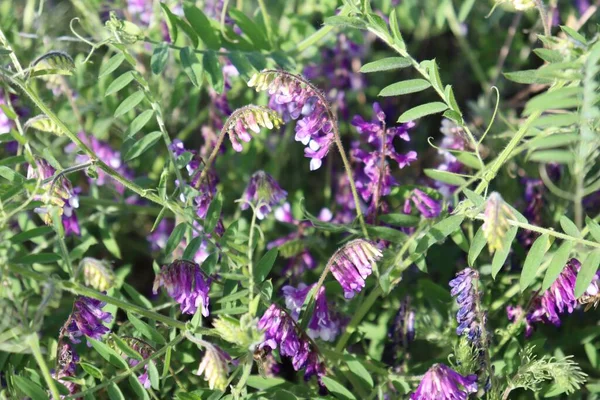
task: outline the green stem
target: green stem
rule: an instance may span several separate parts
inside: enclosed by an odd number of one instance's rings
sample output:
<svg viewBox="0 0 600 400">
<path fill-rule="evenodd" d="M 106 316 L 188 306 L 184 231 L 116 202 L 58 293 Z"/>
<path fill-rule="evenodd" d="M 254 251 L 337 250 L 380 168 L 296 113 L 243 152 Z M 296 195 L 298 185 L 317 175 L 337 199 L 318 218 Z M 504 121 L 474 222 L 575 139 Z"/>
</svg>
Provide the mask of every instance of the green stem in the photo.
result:
<svg viewBox="0 0 600 400">
<path fill-rule="evenodd" d="M 258 0 L 259 5 L 265 26 L 266 26 L 266 30 L 267 38 L 272 47 L 273 45 L 273 35 L 270 17 L 265 3 L 264 0 Z"/>
<path fill-rule="evenodd" d="M 545 36 L 549 36 L 551 35 L 549 18 L 545 6 L 542 1 L 543 0 L 535 0 L 535 5 L 539 12 L 541 21 L 543 26 Z"/>
<path fill-rule="evenodd" d="M 73 267 L 67 247 L 63 236 L 57 231 L 55 230 L 56 231 L 57 239 L 59 246 L 61 254 L 62 259 L 66 266 L 69 274 L 72 279 L 77 279 L 74 275 L 74 271 Z M 62 221 L 58 221 L 58 223 L 62 224 Z"/>
<path fill-rule="evenodd" d="M 65 289 L 75 294 L 90 297 L 118 307 L 125 311 L 131 311 L 147 318 L 161 322 L 171 327 L 177 328 L 181 330 L 186 330 L 186 324 L 166 316 L 146 309 L 137 305 L 108 296 L 93 289 L 89 288 L 77 283 L 71 282 L 60 281 L 61 286 Z"/>
<path fill-rule="evenodd" d="M 94 393 L 126 378 L 143 368 L 152 361 L 160 357 L 167 352 L 167 350 L 175 346 L 184 339 L 184 334 L 181 333 L 167 344 L 144 360 L 140 362 L 133 367 L 117 375 L 111 379 L 82 392 L 77 393 L 64 397 L 65 400 L 83 398 L 89 394 Z"/>
<path fill-rule="evenodd" d="M 356 331 L 358 326 L 364 317 L 368 312 L 375 302 L 383 292 L 382 288 L 378 284 L 370 293 L 354 314 L 343 334 L 340 338 L 335 348 L 335 352 L 342 352 L 345 348 L 346 345 L 352 334 Z"/>
<path fill-rule="evenodd" d="M 298 54 L 302 52 L 311 47 L 321 40 L 329 33 L 335 28 L 331 25 L 325 25 L 303 40 L 294 48 L 287 52 L 289 53 Z M 338 15 L 343 16 L 349 16 L 350 10 L 347 6 L 343 6 L 340 11 Z"/>
<path fill-rule="evenodd" d="M 251 221 L 250 228 L 248 244 L 248 250 L 247 254 L 248 260 L 249 286 L 249 305 L 251 314 L 253 314 L 253 309 L 252 305 L 253 303 L 255 282 L 254 281 L 253 255 L 253 243 L 254 233 L 256 222 L 256 212 L 254 206 L 252 208 L 253 213 Z"/>
<path fill-rule="evenodd" d="M 38 338 L 36 333 L 29 335 L 27 342 L 30 347 L 35 359 L 46 382 L 52 394 L 53 399 L 60 399 L 61 397 L 54 380 L 51 375 L 47 365 L 46 364 L 40 348 Z"/>
</svg>

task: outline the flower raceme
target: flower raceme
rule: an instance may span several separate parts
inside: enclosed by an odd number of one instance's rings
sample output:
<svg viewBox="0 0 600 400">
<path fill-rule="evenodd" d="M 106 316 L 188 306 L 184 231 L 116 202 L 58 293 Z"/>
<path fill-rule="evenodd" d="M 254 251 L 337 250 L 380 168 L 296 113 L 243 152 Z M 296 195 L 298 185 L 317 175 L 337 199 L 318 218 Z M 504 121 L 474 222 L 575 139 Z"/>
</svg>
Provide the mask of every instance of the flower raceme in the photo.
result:
<svg viewBox="0 0 600 400">
<path fill-rule="evenodd" d="M 73 307 L 73 311 L 66 323 L 61 332 L 70 339 L 72 343 L 80 343 L 80 337 L 83 336 L 98 340 L 105 334 L 111 330 L 103 324 L 108 323 L 113 319 L 111 314 L 101 310 L 107 304 L 99 300 L 83 296 L 78 296 L 75 300 Z"/>
<path fill-rule="evenodd" d="M 456 330 L 457 335 L 461 336 L 466 334 L 468 340 L 473 343 L 477 343 L 481 334 L 481 321 L 478 321 L 477 308 L 477 303 L 479 294 L 475 285 L 475 281 L 480 278 L 478 272 L 470 268 L 466 268 L 458 273 L 454 279 L 449 282 L 451 289 L 451 295 L 456 298 L 459 309 L 456 318 L 459 325 Z"/>
<path fill-rule="evenodd" d="M 305 79 L 301 77 L 284 71 L 272 70 L 263 70 L 252 77 L 248 83 L 249 87 L 255 87 L 257 91 L 267 91 L 271 95 L 270 106 L 281 113 L 284 121 L 298 120 L 295 129 L 295 140 L 307 146 L 304 151 L 306 157 L 311 159 L 310 164 L 310 169 L 315 170 L 321 167 L 322 161 L 329 151 L 330 146 L 334 141 L 335 121 L 329 105 L 323 94 Z"/>
<path fill-rule="evenodd" d="M 202 271 L 199 265 L 193 262 L 185 260 L 176 260 L 172 263 L 164 266 L 155 278 L 153 288 L 153 293 L 157 295 L 159 286 L 164 286 L 170 297 L 180 304 L 180 308 L 183 313 L 190 314 L 195 314 L 200 306 L 202 315 L 206 318 L 209 314 L 209 298 L 208 294 L 210 289 L 211 278 Z"/>
<path fill-rule="evenodd" d="M 79 387 L 76 383 L 69 380 L 63 379 L 66 377 L 74 377 L 76 374 L 76 367 L 80 360 L 79 356 L 73 347 L 68 343 L 63 342 L 60 346 L 57 358 L 57 367 L 58 367 L 54 373 L 54 377 L 69 390 L 69 394 L 73 394 L 78 391 Z"/>
<path fill-rule="evenodd" d="M 277 181 L 270 175 L 262 171 L 257 171 L 252 176 L 243 196 L 243 202 L 240 207 L 243 210 L 249 209 L 251 203 L 256 209 L 256 214 L 258 219 L 263 220 L 271 211 L 272 207 L 277 206 L 286 199 L 287 192 L 281 188 Z"/>
<path fill-rule="evenodd" d="M 513 218 L 513 213 L 503 199 L 497 192 L 493 192 L 487 200 L 484 212 L 484 223 L 482 227 L 491 254 L 492 252 L 503 249 L 503 240 L 509 227 L 509 219 Z"/>
<path fill-rule="evenodd" d="M 265 107 L 250 105 L 236 110 L 228 119 L 225 123 L 224 130 L 228 135 L 235 151 L 242 152 L 242 145 L 240 141 L 247 142 L 251 141 L 251 136 L 248 130 L 258 134 L 261 127 L 269 129 L 279 128 L 283 123 L 282 119 L 277 113 L 270 109 Z"/>
<path fill-rule="evenodd" d="M 196 375 L 200 376 L 204 374 L 204 378 L 208 383 L 210 390 L 216 389 L 221 391 L 225 391 L 227 387 L 229 369 L 228 365 L 232 358 L 227 353 L 217 346 L 205 342 L 205 353 L 203 358 L 199 365 Z"/>
<path fill-rule="evenodd" d="M 115 281 L 115 275 L 109 263 L 108 262 L 89 257 L 85 257 L 80 262 L 79 269 L 83 271 L 84 281 L 86 285 L 100 291 L 106 291 L 114 285 Z"/>
<path fill-rule="evenodd" d="M 372 272 L 372 265 L 382 257 L 382 253 L 372 242 L 362 239 L 356 239 L 346 244 L 333 255 L 331 259 L 331 271 L 336 280 L 340 283 L 344 291 L 344 295 L 347 299 L 351 298 L 365 287 L 365 280 Z"/>
<path fill-rule="evenodd" d="M 469 393 L 475 393 L 477 390 L 477 376 L 473 375 L 463 376 L 444 364 L 434 364 L 427 372 L 422 379 L 416 391 L 410 397 L 411 400 L 467 400 Z"/>
</svg>

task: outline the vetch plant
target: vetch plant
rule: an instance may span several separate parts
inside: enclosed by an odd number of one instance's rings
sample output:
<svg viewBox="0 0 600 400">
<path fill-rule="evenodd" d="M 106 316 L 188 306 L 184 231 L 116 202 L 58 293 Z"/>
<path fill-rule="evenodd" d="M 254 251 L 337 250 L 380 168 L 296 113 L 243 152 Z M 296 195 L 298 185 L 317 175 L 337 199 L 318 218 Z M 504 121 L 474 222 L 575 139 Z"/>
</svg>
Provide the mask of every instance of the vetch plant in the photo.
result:
<svg viewBox="0 0 600 400">
<path fill-rule="evenodd" d="M 599 5 L 584 1 L 394 1 L 176 1 L 72 2 L 72 8 L 45 1 L 0 2 L 0 96 L 0 399 L 313 399 L 465 399 L 597 398 L 599 391 L 598 322 L 600 246 L 600 41 L 595 23 Z"/>
</svg>

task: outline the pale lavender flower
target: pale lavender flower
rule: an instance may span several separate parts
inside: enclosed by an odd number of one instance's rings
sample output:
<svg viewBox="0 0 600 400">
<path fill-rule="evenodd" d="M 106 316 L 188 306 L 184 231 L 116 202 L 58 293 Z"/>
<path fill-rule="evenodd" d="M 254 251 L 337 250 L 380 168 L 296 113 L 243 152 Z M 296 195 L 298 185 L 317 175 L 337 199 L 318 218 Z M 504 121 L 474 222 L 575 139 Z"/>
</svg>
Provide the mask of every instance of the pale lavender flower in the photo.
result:
<svg viewBox="0 0 600 400">
<path fill-rule="evenodd" d="M 195 314 L 198 308 L 201 308 L 202 315 L 206 318 L 209 314 L 209 295 L 211 278 L 202 271 L 198 264 L 185 260 L 177 260 L 172 263 L 164 266 L 154 280 L 153 293 L 157 295 L 159 286 L 164 286 L 170 297 L 180 304 L 180 308 L 183 313 L 190 314 Z"/>
<path fill-rule="evenodd" d="M 308 334 L 312 339 L 319 338 L 326 341 L 333 341 L 339 332 L 340 328 L 339 320 L 336 317 L 329 309 L 325 292 L 325 288 L 321 287 L 315 301 L 315 306 L 312 317 L 308 325 Z M 309 292 L 315 285 L 308 286 L 302 283 L 295 288 L 286 284 L 282 289 L 285 300 L 286 306 L 290 311 L 293 318 L 298 320 L 302 306 Z"/>
<path fill-rule="evenodd" d="M 344 296 L 348 299 L 353 297 L 365 287 L 365 280 L 372 272 L 372 265 L 382 257 L 381 251 L 372 243 L 363 239 L 356 239 L 346 244 L 333 255 L 331 263 L 331 271 L 336 280 L 340 283 L 344 292 Z"/>
<path fill-rule="evenodd" d="M 477 375 L 473 375 L 463 376 L 444 364 L 434 364 L 427 372 L 421 381 L 416 391 L 410 397 L 411 400 L 467 400 L 469 394 L 477 392 Z"/>
<path fill-rule="evenodd" d="M 99 300 L 83 296 L 78 296 L 74 302 L 72 313 L 63 329 L 64 335 L 68 337 L 72 343 L 80 343 L 80 337 L 85 336 L 99 341 L 103 335 L 111 330 L 103 324 L 112 321 L 113 316 L 109 313 L 101 310 L 107 304 Z"/>
<path fill-rule="evenodd" d="M 127 10 L 131 16 L 142 24 L 146 26 L 150 25 L 151 22 L 154 15 L 153 6 L 153 0 L 127 0 Z"/>
<path fill-rule="evenodd" d="M 243 211 L 249 208 L 251 203 L 256 209 L 257 218 L 261 220 L 270 213 L 272 208 L 284 201 L 287 195 L 287 192 L 281 188 L 277 181 L 271 176 L 263 171 L 257 171 L 252 176 L 243 196 L 243 201 L 240 207 Z"/>
</svg>

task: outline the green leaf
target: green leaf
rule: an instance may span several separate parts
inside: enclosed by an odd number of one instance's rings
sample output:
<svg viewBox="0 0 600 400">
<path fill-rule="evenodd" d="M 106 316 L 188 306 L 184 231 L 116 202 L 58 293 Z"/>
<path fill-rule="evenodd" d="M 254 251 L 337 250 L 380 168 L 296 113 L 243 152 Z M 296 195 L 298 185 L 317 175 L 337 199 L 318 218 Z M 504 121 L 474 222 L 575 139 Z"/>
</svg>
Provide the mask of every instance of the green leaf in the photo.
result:
<svg viewBox="0 0 600 400">
<path fill-rule="evenodd" d="M 450 172 L 440 170 L 432 169 L 424 169 L 424 173 L 429 177 L 437 181 L 443 182 L 455 186 L 461 186 L 467 183 L 466 179 L 463 177 Z"/>
<path fill-rule="evenodd" d="M 125 354 L 127 357 L 132 358 L 139 361 L 143 361 L 143 357 L 136 351 L 129 346 L 125 341 L 116 335 L 112 333 L 111 338 L 112 340 L 121 352 Z"/>
<path fill-rule="evenodd" d="M 211 51 L 204 54 L 203 61 L 203 65 L 204 69 L 207 73 L 208 81 L 211 86 L 218 93 L 222 93 L 224 88 L 224 82 L 222 70 L 221 65 L 216 54 Z"/>
<path fill-rule="evenodd" d="M 206 217 L 204 221 L 204 228 L 206 232 L 211 233 L 215 228 L 220 218 L 221 214 L 222 207 L 223 201 L 221 193 L 219 192 L 216 197 L 214 197 L 209 206 L 207 212 Z"/>
<path fill-rule="evenodd" d="M 101 380 L 103 379 L 103 374 L 101 370 L 95 366 L 86 362 L 80 361 L 79 364 L 86 373 L 95 378 Z"/>
<path fill-rule="evenodd" d="M 157 131 L 147 134 L 139 140 L 135 142 L 127 152 L 124 158 L 126 162 L 127 161 L 133 160 L 141 155 L 153 146 L 161 137 L 163 133 Z"/>
<path fill-rule="evenodd" d="M 156 366 L 154 362 L 150 361 L 147 365 L 148 365 L 148 375 L 151 383 L 151 387 L 156 390 L 160 389 L 159 388 L 159 374 Z"/>
<path fill-rule="evenodd" d="M 184 3 L 184 14 L 193 29 L 208 48 L 215 50 L 220 49 L 220 39 L 215 32 L 217 31 L 212 28 L 209 18 L 198 8 L 188 3 Z"/>
<path fill-rule="evenodd" d="M 569 257 L 572 247 L 573 249 L 574 242 L 569 241 L 563 242 L 556 252 L 554 254 L 546 272 L 542 285 L 542 292 L 545 292 L 554 282 L 558 277 L 563 270 L 566 263 Z"/>
<path fill-rule="evenodd" d="M 423 79 L 412 79 L 404 81 L 397 82 L 386 87 L 381 90 L 378 96 L 388 97 L 391 96 L 395 96 L 413 93 L 421 91 L 427 89 L 432 85 L 429 82 Z"/>
<path fill-rule="evenodd" d="M 422 118 L 422 117 L 442 112 L 448 109 L 447 105 L 441 102 L 431 102 L 413 108 L 406 111 L 399 117 L 397 122 L 402 123 L 411 121 Z"/>
<path fill-rule="evenodd" d="M 600 243 L 600 225 L 593 220 L 588 217 L 586 217 L 586 224 L 590 232 L 590 233 L 596 242 Z"/>
<path fill-rule="evenodd" d="M 462 163 L 463 164 L 471 168 L 475 169 L 480 170 L 482 166 L 477 157 L 472 153 L 461 153 L 457 155 L 456 154 L 456 159 Z"/>
<path fill-rule="evenodd" d="M 569 26 L 561 25 L 560 27 L 563 32 L 564 32 L 572 38 L 580 42 L 585 45 L 587 42 L 586 38 L 575 30 Z"/>
<path fill-rule="evenodd" d="M 203 237 L 201 236 L 197 236 L 192 239 L 186 247 L 186 248 L 182 256 L 182 259 L 192 261 L 194 261 L 195 256 L 199 249 L 203 241 Z"/>
<path fill-rule="evenodd" d="M 37 263 L 44 264 L 55 263 L 60 260 L 61 260 L 61 256 L 57 254 L 53 253 L 39 253 L 35 254 L 29 254 L 13 261 L 14 263 L 21 264 L 32 264 Z"/>
<path fill-rule="evenodd" d="M 569 235 L 577 238 L 581 238 L 581 234 L 577 227 L 567 216 L 564 215 L 560 217 L 560 223 L 561 227 L 565 233 Z"/>
<path fill-rule="evenodd" d="M 140 293 L 132 286 L 125 282 L 122 285 L 123 290 L 125 291 L 127 295 L 132 301 L 138 305 L 148 309 L 153 307 L 151 302 L 144 296 Z"/>
<path fill-rule="evenodd" d="M 125 59 L 124 53 L 117 53 L 110 58 L 107 62 L 101 65 L 99 72 L 99 79 L 111 73 L 117 69 L 122 63 Z"/>
<path fill-rule="evenodd" d="M 392 228 L 383 226 L 377 226 L 367 225 L 367 232 L 375 238 L 381 239 L 395 243 L 404 243 L 407 239 L 407 235 L 403 232 L 397 229 Z"/>
<path fill-rule="evenodd" d="M 107 388 L 107 392 L 110 400 L 124 400 L 126 399 L 120 389 L 117 385 L 117 384 L 113 382 Z"/>
<path fill-rule="evenodd" d="M 486 241 L 482 227 L 480 227 L 476 233 L 469 249 L 468 256 L 468 262 L 469 266 L 473 267 L 475 261 L 478 257 L 485 246 L 486 245 Z"/>
<path fill-rule="evenodd" d="M 203 70 L 202 65 L 198 59 L 193 49 L 189 46 L 183 48 L 180 52 L 180 60 L 184 71 L 194 86 L 199 87 L 202 85 L 203 75 Z"/>
<path fill-rule="evenodd" d="M 369 388 L 373 388 L 374 384 L 371 374 L 368 371 L 358 359 L 349 355 L 348 357 L 345 357 L 347 365 L 351 372 L 360 378 Z"/>
<path fill-rule="evenodd" d="M 45 390 L 37 384 L 27 378 L 17 375 L 13 375 L 12 377 L 15 384 L 21 391 L 33 400 L 48 400 L 49 398 Z"/>
<path fill-rule="evenodd" d="M 99 354 L 107 361 L 113 365 L 118 368 L 127 369 L 129 368 L 127 362 L 114 350 L 104 343 L 94 339 L 87 337 L 86 339 Z"/>
<path fill-rule="evenodd" d="M 444 90 L 439 73 L 439 69 L 435 59 L 432 59 L 428 69 L 428 73 L 431 83 L 434 87 L 440 91 Z"/>
<path fill-rule="evenodd" d="M 45 235 L 53 231 L 52 227 L 48 226 L 42 226 L 40 227 L 34 228 L 30 230 L 16 234 L 9 238 L 10 242 L 14 244 L 18 244 L 37 237 Z"/>
<path fill-rule="evenodd" d="M 360 69 L 360 73 L 369 73 L 376 72 L 385 71 L 404 68 L 411 66 L 412 64 L 410 59 L 403 57 L 389 57 L 365 64 Z"/>
<path fill-rule="evenodd" d="M 139 333 L 140 333 L 151 341 L 156 343 L 162 345 L 166 344 L 164 337 L 159 333 L 157 329 L 144 322 L 128 311 L 127 315 L 128 319 Z"/>
<path fill-rule="evenodd" d="M 172 44 L 177 42 L 178 35 L 177 22 L 177 18 L 171 11 L 167 6 L 167 5 L 161 2 L 160 5 L 167 18 L 166 17 L 166 21 Z"/>
<path fill-rule="evenodd" d="M 546 163 L 552 163 L 569 164 L 574 161 L 574 156 L 571 151 L 563 150 L 543 150 L 534 152 L 529 158 L 529 160 L 534 161 Z"/>
<path fill-rule="evenodd" d="M 268 50 L 271 48 L 264 29 L 258 26 L 253 20 L 249 18 L 242 12 L 234 8 L 230 8 L 228 11 L 230 16 L 234 20 L 236 24 L 248 38 L 255 48 L 264 50 Z"/>
<path fill-rule="evenodd" d="M 347 27 L 358 29 L 366 29 L 366 23 L 362 19 L 357 17 L 339 16 L 333 16 L 327 17 L 324 21 L 324 25 L 334 26 Z"/>
<path fill-rule="evenodd" d="M 534 280 L 538 269 L 541 264 L 543 257 L 547 250 L 549 245 L 549 238 L 548 234 L 543 234 L 537 238 L 531 247 L 528 253 L 524 263 L 520 278 L 520 289 L 522 293 Z"/>
<path fill-rule="evenodd" d="M 405 46 L 403 38 L 401 34 L 395 9 L 393 9 L 390 14 L 389 19 L 389 24 L 392 35 L 393 35 L 395 44 L 402 49 L 405 49 Z"/>
<path fill-rule="evenodd" d="M 419 242 L 415 250 L 415 253 L 420 254 L 424 253 L 426 250 L 434 244 L 441 241 L 458 229 L 459 229 L 465 217 L 464 215 L 452 215 L 434 224 L 424 237 Z"/>
<path fill-rule="evenodd" d="M 114 113 L 114 117 L 117 118 L 133 109 L 135 107 L 144 99 L 145 95 L 143 91 L 139 90 L 126 98 L 117 108 Z"/>
<path fill-rule="evenodd" d="M 245 80 L 249 80 L 256 71 L 256 69 L 244 54 L 235 51 L 229 53 L 229 59 L 241 75 Z"/>
<path fill-rule="evenodd" d="M 260 284 L 265 280 L 272 268 L 277 257 L 278 253 L 278 248 L 273 248 L 267 252 L 260 260 L 254 270 L 254 279 L 256 284 Z"/>
<path fill-rule="evenodd" d="M 175 227 L 167 241 L 164 252 L 167 255 L 171 255 L 176 248 L 181 242 L 184 237 L 186 230 L 186 223 L 181 223 Z"/>
<path fill-rule="evenodd" d="M 517 234 L 518 230 L 517 226 L 511 226 L 508 230 L 502 242 L 502 249 L 496 251 L 492 260 L 492 265 L 491 270 L 492 276 L 494 280 L 500 270 L 504 264 L 510 252 L 513 240 L 514 240 Z"/>
<path fill-rule="evenodd" d="M 526 84 L 548 84 L 553 82 L 553 80 L 539 76 L 538 70 L 522 70 L 524 71 L 508 72 L 503 74 L 507 79 L 517 83 Z"/>
<path fill-rule="evenodd" d="M 406 214 L 398 213 L 393 214 L 385 214 L 380 216 L 381 221 L 391 225 L 405 227 L 415 226 L 419 224 L 420 218 L 416 216 Z"/>
<path fill-rule="evenodd" d="M 162 43 L 155 47 L 151 59 L 151 69 L 154 74 L 159 75 L 162 73 L 165 67 L 168 60 L 169 53 L 169 49 L 166 43 Z"/>
<path fill-rule="evenodd" d="M 600 249 L 597 248 L 589 254 L 583 262 L 580 271 L 578 272 L 575 287 L 575 297 L 578 298 L 582 296 L 586 291 L 589 286 L 592 282 L 598 269 L 600 262 Z"/>
<path fill-rule="evenodd" d="M 137 399 L 146 400 L 150 400 L 149 396 L 146 390 L 139 381 L 139 379 L 134 375 L 129 375 L 128 380 L 129 383 L 135 393 L 137 397 L 136 396 Z"/>
<path fill-rule="evenodd" d="M 127 71 L 115 79 L 108 87 L 105 92 L 105 96 L 108 96 L 119 91 L 129 84 L 134 78 L 133 71 Z"/>
<path fill-rule="evenodd" d="M 133 120 L 128 128 L 127 137 L 131 137 L 141 130 L 149 121 L 154 115 L 154 110 L 145 110 L 140 114 Z"/>
<path fill-rule="evenodd" d="M 566 145 L 578 142 L 581 136 L 577 133 L 557 133 L 547 136 L 539 136 L 527 142 L 527 147 L 535 150 L 551 148 L 562 147 Z"/>
<path fill-rule="evenodd" d="M 176 16 L 176 20 L 178 27 L 182 29 L 186 35 L 192 42 L 194 48 L 197 48 L 199 44 L 199 38 L 195 31 L 194 30 L 187 21 L 186 21 L 181 18 Z"/>
<path fill-rule="evenodd" d="M 336 398 L 346 400 L 356 400 L 355 396 L 344 386 L 333 379 L 327 376 L 323 376 L 322 379 L 323 382 L 327 388 Z"/>
</svg>

